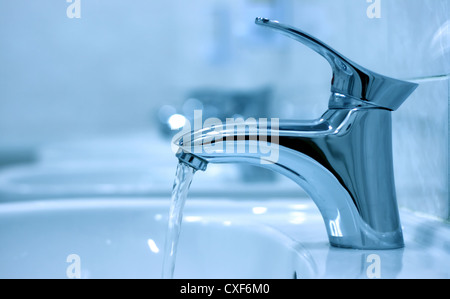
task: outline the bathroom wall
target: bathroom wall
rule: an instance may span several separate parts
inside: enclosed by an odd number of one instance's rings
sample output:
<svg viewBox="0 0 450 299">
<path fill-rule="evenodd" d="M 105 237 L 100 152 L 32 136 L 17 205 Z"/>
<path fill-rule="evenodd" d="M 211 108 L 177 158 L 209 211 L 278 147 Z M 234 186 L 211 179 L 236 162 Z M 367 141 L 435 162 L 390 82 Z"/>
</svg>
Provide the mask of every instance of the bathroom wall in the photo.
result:
<svg viewBox="0 0 450 299">
<path fill-rule="evenodd" d="M 443 219 L 450 219 L 449 211 L 448 180 L 448 145 L 450 82 L 450 0 L 421 0 L 417 1 L 397 0 L 381 0 L 379 8 L 380 18 L 369 18 L 367 10 L 374 1 L 347 0 L 325 1 L 295 1 L 292 23 L 318 37 L 357 63 L 379 73 L 396 78 L 412 81 L 421 84 L 413 94 L 393 115 L 393 141 L 395 177 L 399 204 L 406 208 Z M 297 95 L 316 94 L 325 99 L 325 94 L 315 92 L 319 89 L 324 91 L 329 83 L 317 78 L 315 72 L 313 77 L 303 76 L 300 81 L 297 75 L 320 66 L 320 76 L 326 74 L 327 63 L 319 64 L 311 55 L 296 47 L 294 52 L 296 64 L 292 64 L 289 77 L 294 79 L 286 89 Z M 306 107 L 321 110 L 322 106 L 309 103 Z M 303 100 L 298 102 L 297 107 L 303 107 Z M 308 82 L 312 78 L 316 83 Z"/>
<path fill-rule="evenodd" d="M 400 206 L 449 220 L 448 177 L 448 114 L 450 75 L 450 2 L 446 0 L 378 0 L 379 6 L 373 11 L 369 8 L 376 0 L 282 0 L 204 1 L 200 0 L 134 1 L 112 0 L 80 1 L 81 18 L 69 18 L 66 12 L 70 3 L 63 1 L 47 1 L 5 0 L 0 3 L 0 164 L 31 160 L 36 147 L 52 142 L 140 131 L 157 131 L 156 113 L 162 105 L 169 104 L 178 107 L 192 89 L 206 87 L 231 90 L 248 90 L 267 86 L 272 88 L 274 101 L 270 109 L 272 116 L 286 118 L 316 118 L 327 108 L 331 71 L 326 61 L 311 50 L 291 40 L 253 24 L 255 16 L 274 18 L 298 27 L 317 37 L 359 64 L 382 74 L 419 83 L 420 87 L 393 115 L 393 140 L 396 181 Z M 370 18 L 372 12 L 380 12 L 378 17 Z"/>
</svg>

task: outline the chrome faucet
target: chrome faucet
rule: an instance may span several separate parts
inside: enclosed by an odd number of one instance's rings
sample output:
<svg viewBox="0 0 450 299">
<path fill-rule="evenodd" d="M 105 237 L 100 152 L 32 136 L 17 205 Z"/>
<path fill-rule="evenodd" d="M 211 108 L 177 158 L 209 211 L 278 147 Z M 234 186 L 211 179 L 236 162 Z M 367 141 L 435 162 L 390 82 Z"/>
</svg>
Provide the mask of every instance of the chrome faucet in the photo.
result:
<svg viewBox="0 0 450 299">
<path fill-rule="evenodd" d="M 179 149 L 177 153 L 178 159 L 198 170 L 205 170 L 208 163 L 248 163 L 265 167 L 291 178 L 306 191 L 322 213 L 331 246 L 360 249 L 387 249 L 402 248 L 404 244 L 395 191 L 392 155 L 391 112 L 397 109 L 416 88 L 417 84 L 386 77 L 368 70 L 349 60 L 322 42 L 302 31 L 269 19 L 257 18 L 256 24 L 272 28 L 308 46 L 326 59 L 332 67 L 331 96 L 329 100 L 329 109 L 318 119 L 310 121 L 281 121 L 275 125 L 269 124 L 265 132 L 260 126 L 254 131 L 250 126 L 237 130 L 218 125 L 190 132 L 175 141 Z M 234 148 L 240 143 L 248 146 L 252 142 L 259 144 L 258 151 L 224 151 L 220 144 L 227 144 Z M 277 144 L 278 154 L 275 161 L 267 161 L 264 155 L 269 146 Z"/>
</svg>

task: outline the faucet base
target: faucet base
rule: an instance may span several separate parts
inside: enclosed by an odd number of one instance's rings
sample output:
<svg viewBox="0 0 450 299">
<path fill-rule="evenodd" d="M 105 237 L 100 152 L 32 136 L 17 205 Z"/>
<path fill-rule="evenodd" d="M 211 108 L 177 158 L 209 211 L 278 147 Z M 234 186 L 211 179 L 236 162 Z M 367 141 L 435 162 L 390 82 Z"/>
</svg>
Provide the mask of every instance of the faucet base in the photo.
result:
<svg viewBox="0 0 450 299">
<path fill-rule="evenodd" d="M 403 236 L 401 229 L 400 231 L 391 233 L 379 234 L 371 238 L 366 235 L 361 234 L 360 236 L 346 236 L 345 238 L 339 237 L 329 236 L 329 241 L 331 246 L 335 247 L 348 249 L 367 250 L 389 250 L 402 248 L 404 247 Z"/>
</svg>

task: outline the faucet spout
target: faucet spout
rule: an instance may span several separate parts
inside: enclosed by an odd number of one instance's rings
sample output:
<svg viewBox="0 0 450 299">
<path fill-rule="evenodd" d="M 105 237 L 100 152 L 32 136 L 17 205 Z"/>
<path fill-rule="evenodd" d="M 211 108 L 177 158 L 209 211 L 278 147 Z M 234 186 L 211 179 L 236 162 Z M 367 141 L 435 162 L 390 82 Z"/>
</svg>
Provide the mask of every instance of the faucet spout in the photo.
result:
<svg viewBox="0 0 450 299">
<path fill-rule="evenodd" d="M 278 129 L 270 126 L 262 139 L 258 135 L 262 130 L 251 130 L 249 126 L 237 128 L 232 132 L 225 126 L 206 128 L 198 132 L 191 132 L 176 141 L 180 148 L 177 155 L 180 160 L 199 170 L 205 170 L 208 163 L 247 163 L 267 168 L 289 177 L 307 192 L 322 213 L 330 243 L 338 247 L 365 249 L 389 249 L 403 247 L 403 240 L 397 206 L 393 174 L 391 142 L 391 120 L 389 111 L 382 109 L 330 109 L 319 119 L 308 121 L 280 121 Z M 266 159 L 269 146 L 279 151 L 275 161 Z M 245 151 L 238 152 L 223 150 L 227 148 L 235 149 L 240 145 L 247 147 Z M 250 151 L 250 143 L 256 140 L 258 151 Z M 215 132 L 215 138 L 211 139 L 210 132 Z M 273 147 L 273 142 L 277 142 L 277 147 Z"/>
</svg>

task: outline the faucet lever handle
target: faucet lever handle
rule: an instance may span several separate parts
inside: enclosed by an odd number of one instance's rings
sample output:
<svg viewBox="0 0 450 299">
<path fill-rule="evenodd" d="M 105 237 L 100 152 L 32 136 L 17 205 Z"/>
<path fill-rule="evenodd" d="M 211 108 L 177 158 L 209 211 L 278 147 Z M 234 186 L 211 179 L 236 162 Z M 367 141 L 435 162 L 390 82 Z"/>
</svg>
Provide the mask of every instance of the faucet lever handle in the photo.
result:
<svg viewBox="0 0 450 299">
<path fill-rule="evenodd" d="M 343 98 L 350 97 L 375 107 L 396 110 L 416 88 L 417 84 L 391 78 L 373 72 L 362 67 L 351 61 L 321 41 L 310 35 L 296 28 L 282 24 L 277 21 L 258 17 L 255 21 L 256 24 L 268 27 L 277 30 L 286 35 L 304 44 L 325 58 L 329 63 L 332 69 L 333 75 L 331 83 L 331 92 L 335 94 L 343 95 Z M 346 101 L 356 107 L 355 101 Z"/>
</svg>

